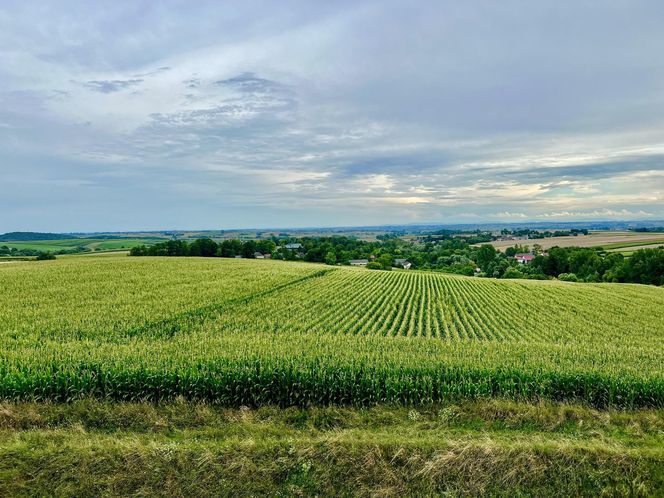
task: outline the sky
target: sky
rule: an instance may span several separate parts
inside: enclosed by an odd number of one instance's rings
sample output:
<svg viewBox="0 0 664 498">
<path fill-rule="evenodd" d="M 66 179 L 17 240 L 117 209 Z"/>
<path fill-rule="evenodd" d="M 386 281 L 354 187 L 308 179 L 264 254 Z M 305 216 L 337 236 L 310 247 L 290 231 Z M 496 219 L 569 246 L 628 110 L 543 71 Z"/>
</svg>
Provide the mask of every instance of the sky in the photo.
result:
<svg viewBox="0 0 664 498">
<path fill-rule="evenodd" d="M 0 4 L 0 231 L 84 231 L 341 226 L 387 224 L 664 219 L 664 1 L 649 1 L 390 1 L 195 1 L 35 1 L 3 0 Z"/>
</svg>

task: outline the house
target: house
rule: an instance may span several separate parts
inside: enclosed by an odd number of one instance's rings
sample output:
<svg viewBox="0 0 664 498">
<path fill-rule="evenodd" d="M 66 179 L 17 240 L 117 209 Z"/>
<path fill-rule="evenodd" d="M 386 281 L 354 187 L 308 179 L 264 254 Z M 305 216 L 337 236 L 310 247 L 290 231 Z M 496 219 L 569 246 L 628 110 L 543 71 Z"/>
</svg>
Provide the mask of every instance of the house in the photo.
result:
<svg viewBox="0 0 664 498">
<path fill-rule="evenodd" d="M 292 250 L 300 249 L 302 248 L 302 244 L 298 243 L 289 243 L 284 246 L 285 249 Z"/>
<path fill-rule="evenodd" d="M 396 267 L 400 267 L 407 270 L 411 268 L 412 264 L 406 259 L 395 259 L 394 263 Z"/>
<path fill-rule="evenodd" d="M 369 263 L 368 259 L 353 259 L 349 261 L 350 265 L 355 266 L 365 266 Z"/>
<path fill-rule="evenodd" d="M 521 264 L 527 264 L 533 261 L 535 257 L 533 254 L 527 253 L 516 253 L 514 257 L 520 265 Z"/>
<path fill-rule="evenodd" d="M 264 259 L 264 255 L 263 254 L 259 252 L 255 252 L 254 254 L 254 258 L 257 259 Z"/>
</svg>

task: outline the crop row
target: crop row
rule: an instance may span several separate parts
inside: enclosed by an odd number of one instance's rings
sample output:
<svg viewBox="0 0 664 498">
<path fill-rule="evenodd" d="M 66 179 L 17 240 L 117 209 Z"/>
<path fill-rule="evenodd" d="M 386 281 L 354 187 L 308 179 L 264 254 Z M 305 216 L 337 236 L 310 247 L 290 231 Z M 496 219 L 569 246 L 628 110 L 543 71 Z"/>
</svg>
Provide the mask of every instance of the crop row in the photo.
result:
<svg viewBox="0 0 664 498">
<path fill-rule="evenodd" d="M 0 269 L 0 292 L 7 298 L 0 301 L 0 397 L 66 400 L 89 396 L 118 399 L 146 400 L 169 399 L 179 396 L 234 405 L 425 403 L 460 397 L 543 398 L 584 401 L 599 406 L 664 406 L 664 288 L 603 283 L 598 285 L 527 281 L 496 281 L 417 272 L 386 272 L 267 261 L 202 260 L 195 258 L 75 258 L 42 264 L 28 263 Z"/>
</svg>

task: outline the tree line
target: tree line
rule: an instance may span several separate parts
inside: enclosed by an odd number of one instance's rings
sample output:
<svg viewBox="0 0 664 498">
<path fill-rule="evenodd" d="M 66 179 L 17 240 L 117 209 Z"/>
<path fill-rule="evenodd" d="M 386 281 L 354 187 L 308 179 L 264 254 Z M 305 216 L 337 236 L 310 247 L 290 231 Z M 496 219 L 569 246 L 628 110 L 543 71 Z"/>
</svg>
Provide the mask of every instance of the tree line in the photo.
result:
<svg viewBox="0 0 664 498">
<path fill-rule="evenodd" d="M 478 277 L 543 279 L 558 278 L 563 280 L 583 282 L 627 282 L 664 285 L 664 249 L 642 249 L 625 258 L 622 254 L 590 248 L 568 247 L 564 248 L 554 247 L 544 254 L 536 244 L 533 249 L 534 259 L 530 264 L 519 264 L 514 255 L 521 252 L 530 252 L 529 247 L 516 245 L 503 252 L 497 251 L 491 244 L 473 245 L 475 237 L 461 238 L 451 233 L 439 233 L 412 239 L 396 237 L 381 237 L 381 240 L 369 241 L 343 236 L 292 238 L 277 238 L 245 241 L 234 239 L 217 242 L 208 238 L 197 239 L 193 241 L 177 240 L 167 241 L 148 246 L 144 245 L 131 248 L 131 256 L 185 256 L 254 258 L 258 255 L 270 255 L 271 259 L 308 261 L 331 265 L 346 264 L 355 259 L 369 260 L 368 268 L 390 270 L 397 265 L 396 260 L 404 259 L 409 261 L 414 269 L 440 271 Z"/>
</svg>

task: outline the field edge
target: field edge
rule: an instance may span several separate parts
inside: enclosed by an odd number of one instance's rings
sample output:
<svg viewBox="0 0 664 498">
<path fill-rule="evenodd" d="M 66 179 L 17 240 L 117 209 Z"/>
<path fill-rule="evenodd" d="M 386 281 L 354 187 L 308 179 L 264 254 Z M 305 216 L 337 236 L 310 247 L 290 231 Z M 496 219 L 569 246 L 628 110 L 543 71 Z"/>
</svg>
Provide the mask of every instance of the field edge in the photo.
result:
<svg viewBox="0 0 664 498">
<path fill-rule="evenodd" d="M 178 402 L 162 404 L 108 402 L 89 399 L 68 404 L 48 403 L 0 403 L 0 494 L 10 496 L 56 495 L 61 496 L 255 496 L 267 493 L 278 496 L 308 496 L 317 494 L 341 496 L 401 496 L 405 495 L 498 496 L 654 496 L 664 488 L 664 419 L 662 410 L 601 411 L 582 405 L 545 402 L 534 404 L 502 400 L 435 405 L 418 409 L 386 405 L 365 409 L 335 407 L 231 409 L 203 403 Z"/>
</svg>

